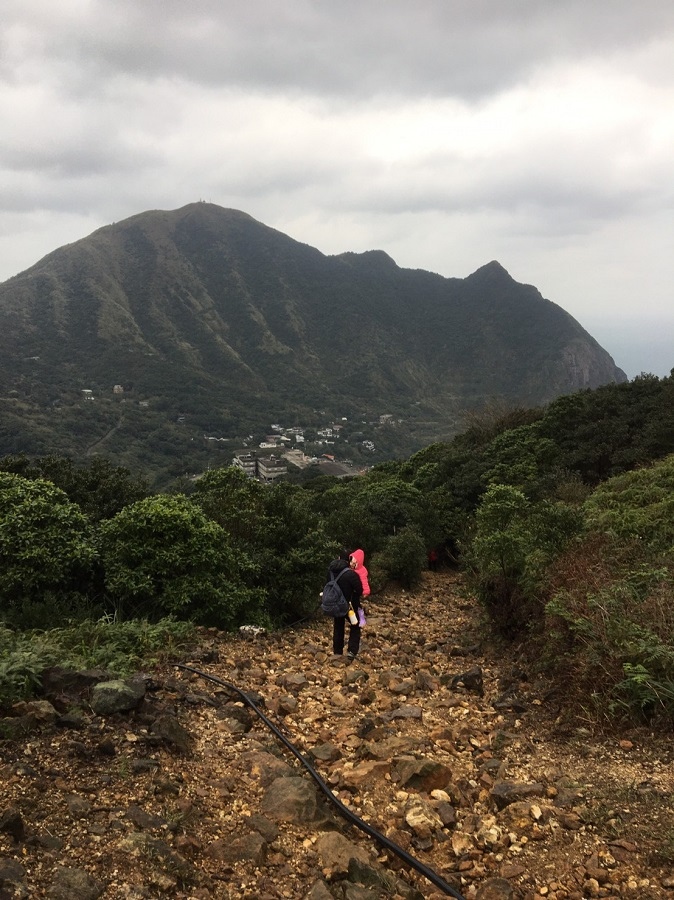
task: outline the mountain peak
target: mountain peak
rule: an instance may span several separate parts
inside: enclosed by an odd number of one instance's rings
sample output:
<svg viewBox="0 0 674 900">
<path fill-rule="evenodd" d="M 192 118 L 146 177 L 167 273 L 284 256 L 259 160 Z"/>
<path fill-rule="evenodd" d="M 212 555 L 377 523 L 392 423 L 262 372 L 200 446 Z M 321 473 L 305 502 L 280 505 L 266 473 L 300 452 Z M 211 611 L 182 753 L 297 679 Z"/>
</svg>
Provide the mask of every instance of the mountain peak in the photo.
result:
<svg viewBox="0 0 674 900">
<path fill-rule="evenodd" d="M 496 260 L 464 279 L 447 279 L 425 271 L 401 268 L 381 249 L 329 257 L 238 211 L 199 201 L 175 210 L 146 211 L 53 252 L 27 271 L 0 286 L 0 385 L 34 414 L 25 424 L 18 412 L 5 429 L 0 455 L 25 450 L 39 455 L 56 445 L 75 458 L 94 443 L 94 434 L 107 434 L 111 440 L 94 444 L 124 462 L 143 458 L 152 435 L 166 428 L 176 443 L 156 451 L 156 466 L 173 465 L 182 452 L 186 421 L 194 431 L 194 470 L 211 456 L 203 435 L 231 439 L 257 432 L 269 420 L 317 424 L 317 409 L 374 423 L 384 412 L 412 423 L 406 431 L 382 431 L 380 456 L 454 430 L 465 409 L 479 408 L 485 397 L 503 397 L 510 403 L 530 406 L 544 403 L 563 393 L 625 379 L 606 352 L 571 317 L 552 302 L 543 302 L 535 288 L 517 283 Z M 87 416 L 99 415 L 98 424 L 72 428 L 79 419 L 84 390 L 101 402 L 86 405 Z M 58 441 L 43 428 L 44 409 L 56 403 L 64 414 L 51 419 Z M 417 430 L 416 415 L 423 417 L 423 430 Z"/>
<path fill-rule="evenodd" d="M 488 279 L 492 281 L 506 279 L 510 281 L 514 280 L 507 270 L 496 260 L 493 260 L 479 268 L 465 279 L 468 280 L 476 279 L 484 280 Z"/>
<path fill-rule="evenodd" d="M 337 258 L 352 264 L 359 263 L 382 268 L 398 269 L 397 263 L 383 250 L 374 249 L 358 253 L 353 251 L 349 251 L 339 254 Z"/>
</svg>

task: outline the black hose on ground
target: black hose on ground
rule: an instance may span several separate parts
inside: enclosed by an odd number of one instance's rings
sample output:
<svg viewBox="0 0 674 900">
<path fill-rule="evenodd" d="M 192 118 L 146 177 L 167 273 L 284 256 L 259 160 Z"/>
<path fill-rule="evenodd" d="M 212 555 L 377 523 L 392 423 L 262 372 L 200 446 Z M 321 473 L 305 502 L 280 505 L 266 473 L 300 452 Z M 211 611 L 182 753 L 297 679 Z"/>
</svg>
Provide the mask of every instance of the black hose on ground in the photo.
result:
<svg viewBox="0 0 674 900">
<path fill-rule="evenodd" d="M 284 745 L 300 762 L 309 773 L 322 792 L 344 818 L 372 838 L 385 849 L 393 853 L 410 867 L 420 874 L 446 894 L 458 900 L 466 900 L 463 896 L 431 869 L 422 863 L 398 845 L 369 825 L 354 813 L 338 799 L 309 762 L 305 759 L 297 748 L 261 710 L 245 692 L 234 685 L 219 678 L 185 664 L 176 664 L 176 667 L 193 673 L 207 680 L 224 687 L 238 695 L 258 716 Z"/>
</svg>

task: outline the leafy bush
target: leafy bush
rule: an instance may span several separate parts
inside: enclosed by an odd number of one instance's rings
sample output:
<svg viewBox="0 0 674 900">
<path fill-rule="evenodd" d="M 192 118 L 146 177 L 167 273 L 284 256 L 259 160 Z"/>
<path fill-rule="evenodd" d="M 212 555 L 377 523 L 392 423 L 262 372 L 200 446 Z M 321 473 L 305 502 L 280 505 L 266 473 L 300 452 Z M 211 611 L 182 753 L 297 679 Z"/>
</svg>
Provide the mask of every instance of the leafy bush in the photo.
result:
<svg viewBox="0 0 674 900">
<path fill-rule="evenodd" d="M 300 488 L 280 482 L 265 490 L 265 523 L 264 542 L 256 554 L 259 566 L 255 583 L 264 593 L 264 607 L 273 625 L 294 623 L 317 609 L 317 595 L 324 583 L 328 563 L 337 555 L 338 545 L 330 536 L 323 520 L 313 510 L 310 497 Z"/>
<path fill-rule="evenodd" d="M 631 546 L 638 545 L 635 549 L 639 556 L 645 553 L 651 557 L 663 554 L 669 558 L 674 544 L 674 456 L 670 456 L 653 467 L 645 468 L 614 478 L 597 488 L 585 504 L 588 529 L 608 536 L 614 544 Z"/>
<path fill-rule="evenodd" d="M 135 477 L 125 468 L 114 465 L 106 458 L 96 457 L 76 464 L 69 458 L 50 456 L 30 460 L 23 455 L 0 458 L 0 470 L 20 475 L 31 480 L 40 479 L 51 482 L 63 491 L 73 503 L 77 504 L 90 521 L 94 522 L 112 517 L 125 506 L 147 496 L 148 490 L 145 480 Z"/>
<path fill-rule="evenodd" d="M 418 529 L 413 526 L 406 526 L 387 538 L 383 549 L 373 557 L 370 575 L 370 583 L 383 583 L 388 580 L 393 580 L 399 583 L 404 589 L 414 587 L 421 579 L 421 573 L 426 566 L 427 559 L 424 541 Z"/>
<path fill-rule="evenodd" d="M 120 675 L 126 675 L 174 658 L 195 639 L 195 629 L 192 623 L 179 621 L 172 618 L 164 618 L 154 624 L 143 618 L 120 623 L 107 616 L 96 621 L 90 620 L 75 627 L 46 633 L 46 637 L 54 640 L 60 651 L 59 665 L 73 668 L 101 668 Z"/>
<path fill-rule="evenodd" d="M 51 647 L 41 638 L 33 640 L 26 634 L 17 634 L 0 624 L 0 707 L 6 707 L 19 700 L 28 698 L 38 691 L 42 670 L 55 663 L 56 655 L 55 648 Z"/>
<path fill-rule="evenodd" d="M 508 430 L 496 436 L 491 442 L 485 452 L 486 469 L 482 478 L 486 484 L 496 483 L 513 485 L 519 489 L 527 496 L 534 499 L 549 496 L 552 492 L 552 488 L 559 456 L 559 451 L 552 440 L 539 434 L 538 424 L 530 424 Z"/>
<path fill-rule="evenodd" d="M 14 474 L 0 473 L 0 616 L 20 617 L 22 604 L 41 601 L 46 593 L 51 593 L 57 600 L 86 589 L 96 555 L 91 528 L 79 507 L 69 501 L 65 493 L 49 482 L 41 480 L 29 480 Z"/>
<path fill-rule="evenodd" d="M 560 555 L 580 526 L 579 514 L 574 509 L 563 504 L 544 501 L 533 503 L 519 490 L 509 485 L 495 484 L 488 489 L 477 511 L 475 532 L 466 553 L 470 579 L 493 624 L 502 635 L 511 637 L 540 626 L 543 622 L 545 577 L 547 568 L 554 559 Z"/>
<path fill-rule="evenodd" d="M 101 596 L 90 597 L 86 594 L 75 591 L 64 590 L 44 590 L 34 596 L 26 597 L 6 609 L 3 616 L 5 623 L 12 627 L 24 630 L 42 629 L 47 622 L 55 627 L 65 627 L 101 617 L 106 614 L 105 598 Z"/>
<path fill-rule="evenodd" d="M 265 486 L 250 478 L 241 470 L 232 466 L 207 471 L 196 483 L 190 499 L 200 507 L 208 518 L 219 524 L 227 533 L 232 541 L 251 547 L 263 541 L 266 529 L 265 512 Z"/>
<path fill-rule="evenodd" d="M 404 527 L 416 526 L 421 532 L 430 519 L 434 521 L 427 499 L 423 491 L 389 471 L 395 465 L 387 464 L 375 468 L 364 477 L 336 484 L 321 493 L 313 493 L 315 510 L 325 519 L 327 531 L 334 539 L 338 545 L 352 548 L 361 547 L 370 555 L 382 549 L 388 538 Z"/>
<path fill-rule="evenodd" d="M 557 651 L 555 666 L 558 673 L 569 672 L 579 690 L 592 697 L 600 713 L 614 715 L 621 714 L 638 718 L 655 714 L 674 715 L 674 647 L 671 636 L 674 625 L 674 571 L 659 569 L 628 572 L 616 559 L 603 558 L 594 559 L 596 584 L 593 588 L 585 572 L 572 581 L 567 574 L 565 588 L 559 588 L 547 607 L 549 640 L 553 638 Z M 560 630 L 562 622 L 566 631 Z"/>
<path fill-rule="evenodd" d="M 250 558 L 240 549 L 234 552 L 225 532 L 218 524 L 208 519 L 198 507 L 183 495 L 150 497 L 129 506 L 101 526 L 101 550 L 105 568 L 106 588 L 120 616 L 158 618 L 168 615 L 229 629 L 242 622 L 256 622 L 260 615 L 260 595 L 246 585 L 245 576 L 255 570 Z"/>
<path fill-rule="evenodd" d="M 255 567 L 247 569 L 244 577 L 248 586 L 259 592 L 261 607 L 268 624 L 282 625 L 294 622 L 314 611 L 318 592 L 324 581 L 328 563 L 336 555 L 339 545 L 329 536 L 325 521 L 314 509 L 312 493 L 285 482 L 268 486 L 252 480 L 239 470 L 228 467 L 208 472 L 197 484 L 192 499 L 207 516 L 222 527 L 235 553 L 255 560 Z"/>
<path fill-rule="evenodd" d="M 601 713 L 641 718 L 659 715 L 674 719 L 674 563 L 670 554 L 674 539 L 671 493 L 674 482 L 674 456 L 654 466 L 616 477 L 598 488 L 585 502 L 586 530 L 550 574 L 551 599 L 547 607 L 549 637 L 567 650 L 557 658 L 557 670 L 569 672 L 579 687 L 592 695 Z"/>
</svg>

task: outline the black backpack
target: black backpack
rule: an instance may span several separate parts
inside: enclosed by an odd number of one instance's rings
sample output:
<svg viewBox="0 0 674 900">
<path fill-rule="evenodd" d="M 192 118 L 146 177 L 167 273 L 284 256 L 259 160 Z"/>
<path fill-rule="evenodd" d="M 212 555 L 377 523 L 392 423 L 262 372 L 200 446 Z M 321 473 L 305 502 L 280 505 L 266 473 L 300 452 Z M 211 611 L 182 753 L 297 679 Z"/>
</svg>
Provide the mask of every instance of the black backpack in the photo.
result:
<svg viewBox="0 0 674 900">
<path fill-rule="evenodd" d="M 349 608 L 349 604 L 338 582 L 341 575 L 350 570 L 349 568 L 343 568 L 337 575 L 331 574 L 330 578 L 323 590 L 322 594 L 321 609 L 326 615 L 337 618 L 338 617 L 346 616 Z"/>
</svg>

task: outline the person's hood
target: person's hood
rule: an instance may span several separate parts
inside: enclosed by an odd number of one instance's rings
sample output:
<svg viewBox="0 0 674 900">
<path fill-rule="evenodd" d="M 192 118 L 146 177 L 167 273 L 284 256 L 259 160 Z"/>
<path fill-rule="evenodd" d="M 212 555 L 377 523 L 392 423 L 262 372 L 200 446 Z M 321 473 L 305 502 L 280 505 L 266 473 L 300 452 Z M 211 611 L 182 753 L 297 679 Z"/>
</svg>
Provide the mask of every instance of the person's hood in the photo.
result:
<svg viewBox="0 0 674 900">
<path fill-rule="evenodd" d="M 364 563 L 364 551 L 361 549 L 356 549 L 350 554 L 351 558 L 356 561 L 356 568 L 363 567 Z"/>
<path fill-rule="evenodd" d="M 350 568 L 349 563 L 345 560 L 340 558 L 332 561 L 329 565 L 328 571 L 334 575 L 338 574 L 340 572 L 345 569 Z"/>
</svg>

